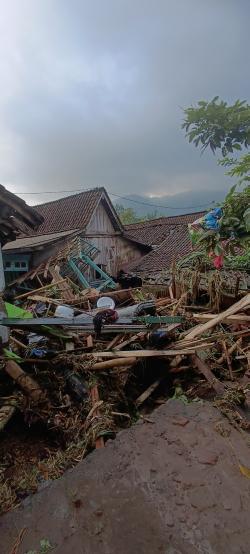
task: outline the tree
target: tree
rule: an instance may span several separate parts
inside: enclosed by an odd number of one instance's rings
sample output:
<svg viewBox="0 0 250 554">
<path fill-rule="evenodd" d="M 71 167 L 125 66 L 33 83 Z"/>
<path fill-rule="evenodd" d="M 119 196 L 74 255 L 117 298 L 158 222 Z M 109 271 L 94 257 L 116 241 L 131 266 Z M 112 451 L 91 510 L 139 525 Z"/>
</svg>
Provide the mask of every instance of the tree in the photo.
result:
<svg viewBox="0 0 250 554">
<path fill-rule="evenodd" d="M 115 208 L 123 224 L 126 225 L 134 223 L 146 221 L 155 219 L 162 216 L 158 214 L 157 210 L 156 210 L 141 217 L 139 217 L 133 208 L 126 208 L 122 205 L 118 204 L 115 207 Z"/>
<path fill-rule="evenodd" d="M 227 174 L 231 176 L 239 178 L 239 183 L 246 181 L 250 181 L 250 155 L 248 152 L 239 158 L 233 158 L 227 157 L 231 154 L 242 151 L 242 148 L 248 148 L 250 144 L 250 105 L 243 101 L 237 100 L 234 104 L 229 105 L 217 96 L 210 102 L 201 100 L 196 107 L 190 107 L 184 110 L 185 118 L 182 126 L 186 131 L 186 135 L 189 141 L 194 143 L 196 147 L 200 146 L 202 151 L 209 147 L 213 153 L 220 149 L 223 159 L 219 160 L 219 164 L 230 168 Z"/>
<path fill-rule="evenodd" d="M 131 208 L 126 208 L 122 205 L 117 204 L 115 207 L 118 214 L 121 220 L 124 225 L 135 223 L 139 221 L 139 219 L 135 211 Z"/>
<path fill-rule="evenodd" d="M 209 147 L 214 154 L 217 150 L 221 150 L 222 158 L 218 163 L 230 169 L 226 173 L 239 179 L 238 184 L 250 181 L 250 154 L 246 153 L 239 158 L 230 158 L 228 155 L 249 147 L 250 143 L 250 106 L 244 101 L 237 100 L 231 107 L 217 96 L 211 102 L 199 101 L 197 107 L 191 107 L 184 110 L 185 118 L 182 126 L 186 131 L 189 142 L 193 142 L 196 147 L 200 146 L 202 151 Z M 250 186 L 246 185 L 243 191 L 236 191 L 236 184 L 230 191 L 221 205 L 222 215 L 219 226 L 214 229 L 208 226 L 207 222 L 203 220 L 203 231 L 194 236 L 196 243 L 203 247 L 208 254 L 223 259 L 224 254 L 229 253 L 233 254 L 235 246 L 239 246 L 248 252 L 250 237 Z"/>
</svg>

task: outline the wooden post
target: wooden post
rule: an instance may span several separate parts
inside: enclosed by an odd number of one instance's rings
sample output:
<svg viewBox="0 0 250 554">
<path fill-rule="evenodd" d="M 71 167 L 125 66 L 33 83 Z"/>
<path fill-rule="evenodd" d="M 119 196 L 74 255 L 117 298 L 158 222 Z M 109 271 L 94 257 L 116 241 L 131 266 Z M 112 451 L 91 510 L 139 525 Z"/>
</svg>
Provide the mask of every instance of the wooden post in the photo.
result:
<svg viewBox="0 0 250 554">
<path fill-rule="evenodd" d="M 1 244 L 0 246 L 0 320 L 2 317 L 6 317 L 6 313 L 5 306 L 3 299 L 3 295 L 5 288 L 5 284 L 4 269 L 3 264 L 2 253 Z M 7 344 L 9 340 L 9 330 L 7 327 L 0 325 L 0 339 L 2 343 L 3 344 Z"/>
</svg>

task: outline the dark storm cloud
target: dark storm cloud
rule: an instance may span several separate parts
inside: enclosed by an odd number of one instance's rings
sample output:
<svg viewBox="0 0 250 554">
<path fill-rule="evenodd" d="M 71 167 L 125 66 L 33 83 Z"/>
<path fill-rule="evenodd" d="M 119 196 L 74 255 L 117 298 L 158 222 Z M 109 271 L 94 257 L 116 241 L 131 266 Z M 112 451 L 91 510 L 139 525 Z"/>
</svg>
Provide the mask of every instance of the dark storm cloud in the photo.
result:
<svg viewBox="0 0 250 554">
<path fill-rule="evenodd" d="M 195 148 L 187 143 L 181 128 L 182 108 L 202 98 L 208 99 L 218 94 L 225 99 L 248 98 L 248 38 L 249 4 L 243 0 L 237 3 L 230 0 L 211 0 L 207 2 L 199 0 L 91 0 L 49 0 L 11 0 L 1 6 L 3 14 L 0 24 L 1 57 L 0 138 L 0 168 L 1 182 L 16 191 L 61 190 L 102 185 L 119 194 L 170 194 L 190 190 L 224 187 L 227 182 L 211 153 L 201 156 Z M 34 202 L 52 197 L 28 197 Z"/>
</svg>

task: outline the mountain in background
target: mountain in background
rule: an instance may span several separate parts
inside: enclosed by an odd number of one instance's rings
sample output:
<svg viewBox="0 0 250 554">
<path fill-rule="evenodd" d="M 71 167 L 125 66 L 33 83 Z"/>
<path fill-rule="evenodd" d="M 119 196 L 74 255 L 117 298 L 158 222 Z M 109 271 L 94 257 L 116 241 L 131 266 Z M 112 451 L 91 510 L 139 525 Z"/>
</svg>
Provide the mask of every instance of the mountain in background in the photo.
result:
<svg viewBox="0 0 250 554">
<path fill-rule="evenodd" d="M 138 217 L 143 217 L 154 212 L 154 217 L 178 215 L 188 213 L 196 212 L 208 209 L 213 207 L 213 203 L 222 202 L 228 191 L 228 188 L 220 190 L 210 190 L 192 191 L 180 193 L 171 196 L 153 197 L 150 198 L 142 195 L 134 195 L 132 194 L 120 199 L 113 200 L 114 205 L 121 205 L 125 208 L 132 208 Z"/>
</svg>

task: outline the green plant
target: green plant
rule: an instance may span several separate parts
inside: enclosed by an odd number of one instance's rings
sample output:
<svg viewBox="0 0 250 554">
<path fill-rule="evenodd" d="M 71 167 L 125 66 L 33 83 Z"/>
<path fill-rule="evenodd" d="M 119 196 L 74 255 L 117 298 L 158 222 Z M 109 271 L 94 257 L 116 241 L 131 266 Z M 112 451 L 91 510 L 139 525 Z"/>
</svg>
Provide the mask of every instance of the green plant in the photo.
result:
<svg viewBox="0 0 250 554">
<path fill-rule="evenodd" d="M 49 540 L 45 539 L 42 539 L 40 542 L 40 546 L 39 551 L 37 550 L 30 550 L 25 553 L 26 554 L 49 554 L 47 553 L 53 549 L 53 548 L 50 543 Z"/>
<path fill-rule="evenodd" d="M 236 100 L 235 104 L 229 105 L 217 96 L 210 102 L 200 100 L 196 106 L 192 106 L 184 110 L 185 118 L 182 126 L 186 131 L 186 135 L 189 141 L 194 143 L 196 147 L 200 146 L 202 151 L 209 147 L 213 153 L 220 149 L 223 159 L 218 162 L 222 166 L 230 168 L 226 174 L 239 179 L 238 184 L 244 181 L 250 181 L 250 153 L 243 154 L 240 158 L 230 158 L 228 155 L 242 151 L 242 148 L 248 148 L 250 144 L 250 105 L 244 101 Z"/>
</svg>

